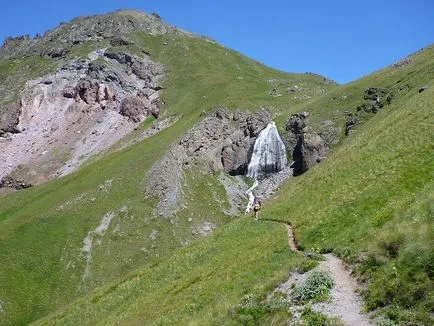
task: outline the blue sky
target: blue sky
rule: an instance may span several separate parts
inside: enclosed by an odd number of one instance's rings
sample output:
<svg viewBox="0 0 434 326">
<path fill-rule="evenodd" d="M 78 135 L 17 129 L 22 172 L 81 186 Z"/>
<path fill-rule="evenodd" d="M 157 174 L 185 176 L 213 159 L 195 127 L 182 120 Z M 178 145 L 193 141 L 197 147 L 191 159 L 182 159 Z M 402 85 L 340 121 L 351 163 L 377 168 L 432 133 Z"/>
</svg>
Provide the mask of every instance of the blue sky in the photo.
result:
<svg viewBox="0 0 434 326">
<path fill-rule="evenodd" d="M 156 12 L 167 22 L 189 31 L 208 36 L 223 44 L 272 67 L 289 72 L 313 72 L 321 74 L 342 83 L 348 82 L 388 65 L 434 42 L 434 1 L 430 0 L 384 0 L 343 1 L 325 0 L 272 1 L 240 0 L 203 1 L 197 0 L 168 1 L 160 0 L 125 0 L 121 1 L 107 0 L 18 0 L 12 1 L 0 0 L 0 39 L 4 40 L 8 36 L 42 33 L 63 21 L 68 21 L 77 16 L 104 13 L 122 8 L 139 9 L 149 13 Z"/>
</svg>

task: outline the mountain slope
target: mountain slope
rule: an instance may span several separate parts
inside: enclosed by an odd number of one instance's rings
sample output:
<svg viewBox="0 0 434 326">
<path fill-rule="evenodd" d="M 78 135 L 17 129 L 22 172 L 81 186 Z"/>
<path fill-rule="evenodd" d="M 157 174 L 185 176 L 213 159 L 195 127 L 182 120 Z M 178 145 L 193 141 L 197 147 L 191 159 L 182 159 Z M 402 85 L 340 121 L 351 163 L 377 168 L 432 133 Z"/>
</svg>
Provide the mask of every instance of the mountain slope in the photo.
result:
<svg viewBox="0 0 434 326">
<path fill-rule="evenodd" d="M 180 200 L 173 215 L 155 214 L 158 199 L 147 196 L 150 176 L 164 172 L 162 162 L 177 161 L 176 148 L 219 108 L 254 110 L 266 105 L 281 130 L 290 115 L 299 111 L 309 110 L 313 126 L 323 137 L 331 121 L 333 128 L 329 144 L 335 147 L 326 161 L 300 177 L 294 178 L 264 206 L 261 218 L 293 223 L 299 243 L 306 249 L 322 252 L 333 251 L 355 266 L 358 274 L 366 283 L 368 309 L 385 306 L 386 316 L 398 322 L 427 323 L 432 296 L 432 219 L 432 162 L 430 154 L 429 122 L 432 110 L 433 86 L 430 80 L 434 67 L 434 57 L 432 47 L 412 55 L 405 65 L 390 67 L 347 85 L 338 86 L 323 77 L 310 74 L 289 74 L 266 67 L 210 40 L 181 31 L 162 22 L 158 17 L 132 11 L 123 11 L 104 16 L 84 17 L 62 25 L 37 40 L 15 40 L 0 51 L 1 104 L 15 101 L 26 81 L 57 70 L 72 60 L 90 60 L 94 51 L 103 49 L 139 58 L 144 57 L 164 66 L 165 75 L 158 87 L 158 97 L 164 101 L 159 119 L 148 118 L 141 122 L 126 121 L 134 130 L 114 145 L 86 160 L 77 172 L 35 187 L 0 198 L 0 287 L 0 322 L 6 324 L 27 324 L 47 315 L 43 322 L 51 323 L 110 324 L 122 321 L 133 323 L 242 323 L 255 318 L 265 324 L 290 317 L 278 301 L 272 309 L 259 303 L 294 268 L 305 271 L 316 263 L 288 251 L 284 226 L 269 222 L 233 221 L 238 213 L 230 213 L 234 194 L 225 187 L 225 181 L 245 183 L 241 177 L 233 178 L 220 169 L 210 168 L 204 158 L 191 153 L 192 161 L 182 161 Z M 393 94 L 392 100 L 378 109 L 365 94 L 369 88 L 377 88 L 376 94 Z M 344 133 L 348 119 L 358 121 L 347 137 Z M 242 309 L 243 298 L 258 304 L 246 312 Z M 152 131 L 152 136 L 141 141 L 143 132 Z M 165 127 L 156 127 L 166 119 L 171 122 Z M 422 93 L 417 92 L 423 86 L 429 86 Z M 106 64 L 101 56 L 96 62 Z"/>
<path fill-rule="evenodd" d="M 422 93 L 415 87 L 371 118 L 344 141 L 327 160 L 302 176 L 292 179 L 277 193 L 272 201 L 265 203 L 261 218 L 293 223 L 300 246 L 307 250 L 317 252 L 334 252 L 355 267 L 356 275 L 367 285 L 365 295 L 368 309 L 381 308 L 376 312 L 399 324 L 411 323 L 421 325 L 429 324 L 433 298 L 432 277 L 433 256 L 432 179 L 431 129 L 433 86 L 432 81 Z M 272 272 L 263 275 L 265 288 L 250 286 L 248 290 L 238 287 L 232 278 L 221 279 L 216 276 L 200 277 L 202 270 L 224 266 L 227 273 L 238 272 L 248 281 L 253 270 L 258 271 L 251 261 L 273 256 L 273 247 L 267 246 L 274 242 L 279 232 L 267 222 L 257 224 L 240 221 L 222 227 L 218 234 L 197 244 L 206 258 L 189 263 L 185 270 L 181 266 L 181 276 L 174 276 L 168 267 L 172 260 L 165 261 L 157 282 L 168 282 L 169 288 L 165 293 L 163 283 L 155 293 L 146 291 L 154 281 L 146 276 L 153 271 L 153 266 L 146 267 L 116 285 L 106 288 L 72 304 L 63 311 L 44 320 L 41 324 L 90 323 L 113 324 L 123 319 L 133 323 L 169 323 L 177 321 L 194 324 L 209 323 L 239 323 L 243 318 L 235 303 L 243 304 L 242 294 L 251 294 L 259 302 L 273 289 L 288 271 L 288 265 L 275 266 Z M 223 261 L 214 261 L 213 248 L 222 241 L 219 237 L 238 237 L 239 245 L 225 251 L 235 256 Z M 256 314 L 253 310 L 247 313 L 248 318 L 267 318 L 267 313 L 280 319 L 279 308 Z M 188 249 L 177 253 L 179 261 L 191 261 L 197 253 Z M 249 251 L 243 246 L 259 235 L 255 232 L 260 232 L 261 246 Z M 428 48 L 421 54 L 430 61 L 421 60 L 422 64 L 433 69 L 432 50 Z M 214 307 L 221 298 L 238 298 L 223 309 Z M 233 266 L 239 257 L 245 257 L 241 266 Z M 417 74 L 408 80 L 417 85 Z M 363 91 L 366 82 L 365 78 L 357 92 Z M 353 82 L 347 88 L 356 88 L 358 82 Z M 294 258 L 282 256 L 282 262 Z M 266 319 L 255 319 L 264 323 Z M 284 227 L 276 224 L 284 232 Z M 259 305 L 255 309 L 264 309 Z"/>
<path fill-rule="evenodd" d="M 229 205 L 225 190 L 212 174 L 188 173 L 184 179 L 184 197 L 181 212 L 171 218 L 156 216 L 153 211 L 157 201 L 144 195 L 150 168 L 190 129 L 201 119 L 200 112 L 213 112 L 216 107 L 227 106 L 231 108 L 257 109 L 266 104 L 275 114 L 286 108 L 288 104 L 305 100 L 270 94 L 276 80 L 282 88 L 303 82 L 305 96 L 314 96 L 326 91 L 335 85 L 319 76 L 278 72 L 249 59 L 210 40 L 182 32 L 163 23 L 157 18 L 142 13 L 122 11 L 108 16 L 84 17 L 65 24 L 35 40 L 14 41 L 2 49 L 1 60 L 3 88 L 1 92 L 3 103 L 12 103 L 6 94 L 18 94 L 26 81 L 47 73 L 52 73 L 72 60 L 88 59 L 89 53 L 107 47 L 139 56 L 145 51 L 152 59 L 164 65 L 166 73 L 160 97 L 165 101 L 161 119 L 173 116 L 177 122 L 143 141 L 116 152 L 110 150 L 87 161 L 87 165 L 75 173 L 60 179 L 1 198 L 0 219 L 0 258 L 5 263 L 0 266 L 0 300 L 3 312 L 0 317 L 4 324 L 26 324 L 49 313 L 94 288 L 109 283 L 142 265 L 159 259 L 201 237 L 199 230 L 208 225 L 217 226 L 231 221 L 232 217 L 224 214 Z M 133 124 L 137 129 L 128 136 L 134 139 L 144 129 L 150 129 L 151 120 L 147 119 L 141 124 Z M 107 22 L 120 29 L 112 36 L 113 29 L 103 28 Z M 43 53 L 62 53 L 62 47 L 67 50 L 59 57 L 47 56 Z M 131 19 L 135 27 L 122 28 Z M 36 170 L 37 165 L 29 165 L 30 171 Z M 209 198 L 222 198 L 218 202 Z M 19 133 L 8 137 L 20 137 Z M 96 40 L 89 35 L 98 35 Z M 123 147 L 127 142 L 114 149 Z"/>
</svg>

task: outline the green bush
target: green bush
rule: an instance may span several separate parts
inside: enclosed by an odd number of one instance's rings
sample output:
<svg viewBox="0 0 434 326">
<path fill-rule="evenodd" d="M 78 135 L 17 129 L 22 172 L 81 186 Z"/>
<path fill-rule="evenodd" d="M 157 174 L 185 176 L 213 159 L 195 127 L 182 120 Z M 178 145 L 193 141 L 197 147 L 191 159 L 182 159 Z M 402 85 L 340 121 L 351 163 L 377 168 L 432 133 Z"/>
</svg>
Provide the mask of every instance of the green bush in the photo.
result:
<svg viewBox="0 0 434 326">
<path fill-rule="evenodd" d="M 304 283 L 294 289 L 293 294 L 294 299 L 301 303 L 305 303 L 311 300 L 318 301 L 323 301 L 327 299 L 334 282 L 332 277 L 327 273 L 323 271 L 314 271 L 308 277 Z"/>
</svg>

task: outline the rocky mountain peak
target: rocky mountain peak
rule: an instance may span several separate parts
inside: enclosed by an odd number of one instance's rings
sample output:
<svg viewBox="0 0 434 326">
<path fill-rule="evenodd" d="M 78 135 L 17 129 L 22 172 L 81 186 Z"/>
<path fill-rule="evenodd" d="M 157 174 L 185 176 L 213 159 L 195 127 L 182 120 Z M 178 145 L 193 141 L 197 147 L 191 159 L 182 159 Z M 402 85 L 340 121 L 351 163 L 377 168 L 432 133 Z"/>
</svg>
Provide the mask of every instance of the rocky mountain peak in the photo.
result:
<svg viewBox="0 0 434 326">
<path fill-rule="evenodd" d="M 52 57 L 56 57 L 61 56 L 62 52 L 67 52 L 69 47 L 73 45 L 77 45 L 89 41 L 93 41 L 110 40 L 110 44 L 114 46 L 121 45 L 126 45 L 131 42 L 130 36 L 133 31 L 140 31 L 148 33 L 152 35 L 159 35 L 175 33 L 190 34 L 164 22 L 159 15 L 155 13 L 151 14 L 136 10 L 119 10 L 115 12 L 102 15 L 87 16 L 83 16 L 73 19 L 70 23 L 62 22 L 56 27 L 48 31 L 42 36 L 37 35 L 35 38 L 31 39 L 28 35 L 16 37 L 8 37 L 0 49 L 0 57 L 7 57 L 18 54 L 24 54 L 32 51 Z"/>
</svg>

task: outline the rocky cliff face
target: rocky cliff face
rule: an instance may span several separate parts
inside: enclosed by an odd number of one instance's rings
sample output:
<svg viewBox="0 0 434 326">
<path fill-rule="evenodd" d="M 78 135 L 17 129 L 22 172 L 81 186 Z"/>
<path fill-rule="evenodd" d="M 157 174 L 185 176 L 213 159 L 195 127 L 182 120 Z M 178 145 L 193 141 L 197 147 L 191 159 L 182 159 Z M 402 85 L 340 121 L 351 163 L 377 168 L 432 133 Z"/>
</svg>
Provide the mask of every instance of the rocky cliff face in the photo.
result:
<svg viewBox="0 0 434 326">
<path fill-rule="evenodd" d="M 178 143 L 173 145 L 164 157 L 153 166 L 147 180 L 146 194 L 150 197 L 156 197 L 160 199 L 154 214 L 170 217 L 178 210 L 182 194 L 182 183 L 184 170 L 192 168 L 203 173 L 215 173 L 220 170 L 225 170 L 233 175 L 244 175 L 247 168 L 256 138 L 262 130 L 266 127 L 270 120 L 270 115 L 268 111 L 262 110 L 255 114 L 246 113 L 239 110 L 232 114 L 224 109 L 218 109 L 214 115 L 205 119 L 189 131 Z M 248 187 L 240 188 L 227 178 L 221 176 L 220 180 L 228 193 L 232 193 L 231 197 L 245 197 L 244 192 Z M 234 214 L 238 212 L 235 208 L 230 214 Z"/>
<path fill-rule="evenodd" d="M 31 39 L 27 36 L 7 39 L 0 49 L 0 180 L 8 175 L 14 179 L 33 184 L 44 182 L 54 177 L 67 174 L 74 170 L 87 158 L 108 148 L 135 128 L 139 122 L 151 115 L 158 118 L 163 102 L 159 97 L 165 67 L 151 59 L 151 54 L 143 50 L 141 55 L 131 55 L 125 46 L 132 44 L 132 32 L 142 31 L 152 35 L 175 33 L 193 36 L 172 26 L 165 24 L 158 15 L 150 15 L 136 11 L 119 11 L 107 15 L 76 18 L 69 23 L 63 23 L 41 36 Z M 95 49 L 98 43 L 102 45 L 97 51 L 85 50 L 90 45 Z M 19 63 L 25 67 L 20 72 Z M 3 187 L 12 183 L 2 182 Z"/>
<path fill-rule="evenodd" d="M 285 139 L 287 149 L 292 155 L 294 162 L 292 166 L 294 175 L 296 176 L 305 172 L 324 159 L 326 154 L 326 148 L 324 140 L 309 126 L 309 112 L 301 112 L 291 116 L 288 121 L 285 128 L 289 133 Z"/>
<path fill-rule="evenodd" d="M 239 124 L 238 128 L 234 132 L 226 141 L 227 144 L 222 148 L 221 157 L 223 168 L 232 175 L 243 175 L 247 172 L 247 168 L 253 149 L 254 144 L 256 139 L 259 134 L 268 124 L 271 121 L 269 112 L 265 110 L 261 110 L 255 115 L 248 115 L 244 114 L 240 111 L 236 111 L 233 116 L 232 119 Z"/>
<path fill-rule="evenodd" d="M 158 85 L 165 71 L 161 65 L 152 61 L 147 57 L 139 58 L 124 52 L 117 52 L 101 49 L 90 54 L 88 59 L 73 61 L 60 67 L 56 72 L 27 82 L 20 94 L 20 104 L 18 120 L 13 133 L 5 131 L 0 139 L 1 157 L 0 179 L 9 174 L 16 175 L 32 184 L 43 182 L 56 176 L 67 174 L 76 169 L 85 159 L 106 149 L 134 129 L 138 122 L 150 115 L 159 116 Z"/>
</svg>

